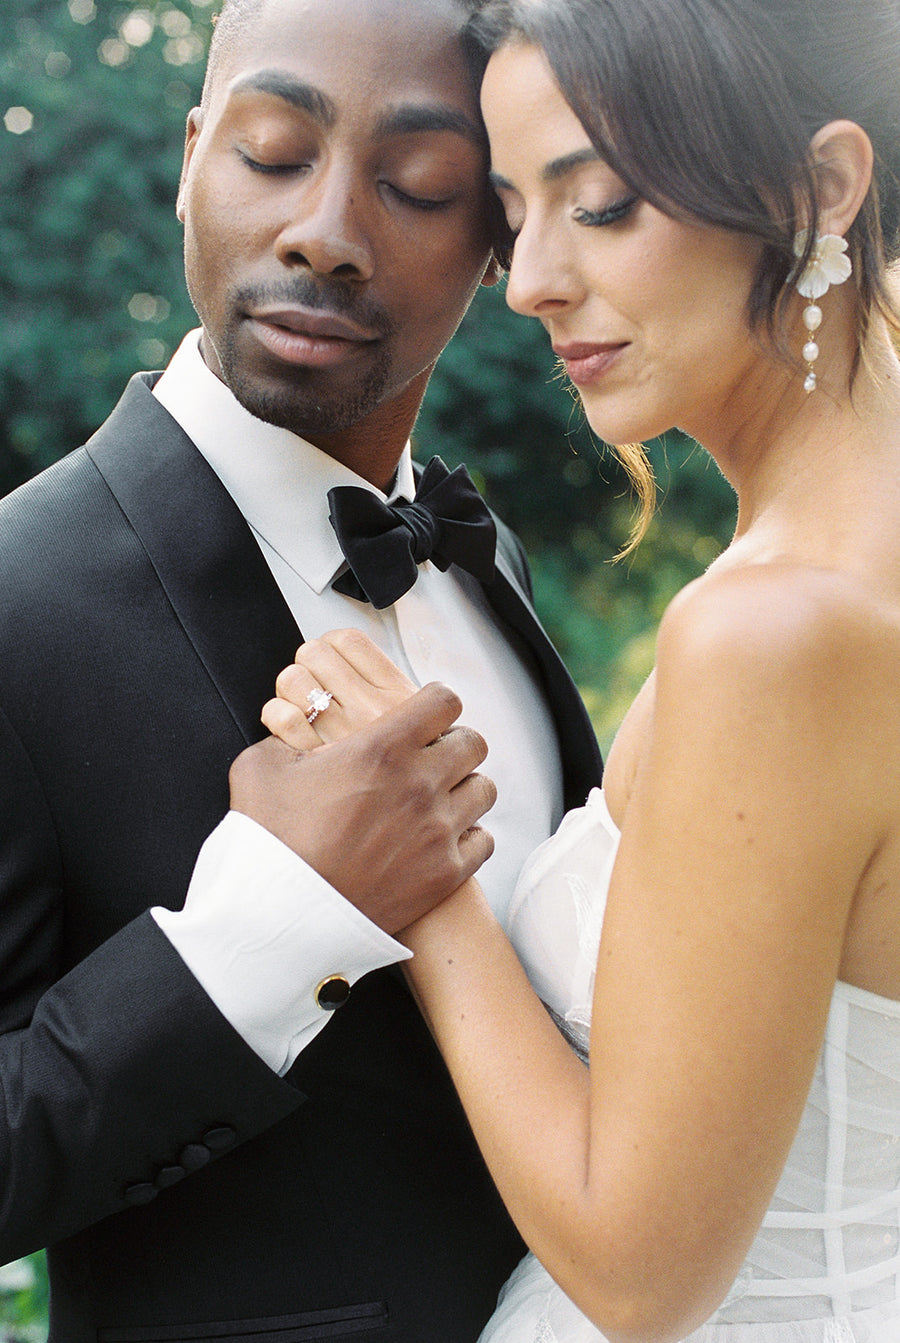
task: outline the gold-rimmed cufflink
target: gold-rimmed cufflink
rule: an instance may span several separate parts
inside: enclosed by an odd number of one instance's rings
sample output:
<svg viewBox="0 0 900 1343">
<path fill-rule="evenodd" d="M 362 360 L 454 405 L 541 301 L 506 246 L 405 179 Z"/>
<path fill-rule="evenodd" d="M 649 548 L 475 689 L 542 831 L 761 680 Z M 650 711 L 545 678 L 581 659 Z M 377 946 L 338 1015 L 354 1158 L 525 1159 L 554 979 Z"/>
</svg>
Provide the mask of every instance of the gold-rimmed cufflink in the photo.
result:
<svg viewBox="0 0 900 1343">
<path fill-rule="evenodd" d="M 327 1012 L 334 1011 L 345 1003 L 349 997 L 351 988 L 349 981 L 343 975 L 335 974 L 323 979 L 318 985 L 315 991 L 315 1000 L 320 1009 Z"/>
</svg>

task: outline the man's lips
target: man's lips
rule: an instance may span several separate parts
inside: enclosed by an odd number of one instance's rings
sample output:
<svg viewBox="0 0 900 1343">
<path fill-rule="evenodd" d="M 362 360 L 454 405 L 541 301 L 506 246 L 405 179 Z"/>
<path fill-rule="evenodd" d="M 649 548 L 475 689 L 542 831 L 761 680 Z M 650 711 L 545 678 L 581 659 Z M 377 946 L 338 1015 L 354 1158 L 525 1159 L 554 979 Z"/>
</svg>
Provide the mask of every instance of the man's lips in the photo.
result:
<svg viewBox="0 0 900 1343">
<path fill-rule="evenodd" d="M 363 347 L 378 340 L 380 333 L 337 313 L 296 307 L 252 309 L 247 315 L 261 344 L 281 361 L 302 366 L 326 368 L 340 363 Z"/>
<path fill-rule="evenodd" d="M 564 363 L 568 377 L 576 385 L 586 384 L 602 376 L 627 346 L 627 342 L 583 343 L 553 344 L 554 352 Z"/>
<path fill-rule="evenodd" d="M 337 313 L 301 307 L 262 308 L 249 314 L 254 320 L 281 327 L 292 333 L 314 337 L 332 338 L 362 342 L 368 342 L 378 338 L 379 333 Z"/>
</svg>

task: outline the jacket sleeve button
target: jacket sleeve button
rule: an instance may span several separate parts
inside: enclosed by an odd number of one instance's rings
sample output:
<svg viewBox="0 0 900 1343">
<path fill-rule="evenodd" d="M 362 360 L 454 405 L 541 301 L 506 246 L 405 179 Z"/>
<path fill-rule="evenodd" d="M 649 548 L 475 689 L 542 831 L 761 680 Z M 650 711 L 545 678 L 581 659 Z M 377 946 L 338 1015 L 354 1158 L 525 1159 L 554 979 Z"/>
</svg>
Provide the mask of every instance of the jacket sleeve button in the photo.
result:
<svg viewBox="0 0 900 1343">
<path fill-rule="evenodd" d="M 193 1173 L 208 1164 L 211 1158 L 211 1153 L 208 1147 L 199 1143 L 192 1143 L 186 1145 L 179 1154 L 179 1162 L 186 1172 Z"/>
<path fill-rule="evenodd" d="M 202 1138 L 203 1144 L 213 1152 L 221 1152 L 227 1150 L 237 1142 L 237 1133 L 232 1127 L 224 1125 L 211 1128 L 204 1133 Z"/>
<path fill-rule="evenodd" d="M 158 1191 L 155 1185 L 149 1182 L 136 1182 L 125 1187 L 124 1198 L 127 1203 L 133 1206 L 138 1206 L 150 1203 L 157 1195 Z"/>
<path fill-rule="evenodd" d="M 159 1190 L 167 1188 L 177 1183 L 185 1177 L 186 1172 L 183 1166 L 179 1165 L 170 1165 L 160 1169 L 156 1175 L 154 1183 Z"/>
</svg>

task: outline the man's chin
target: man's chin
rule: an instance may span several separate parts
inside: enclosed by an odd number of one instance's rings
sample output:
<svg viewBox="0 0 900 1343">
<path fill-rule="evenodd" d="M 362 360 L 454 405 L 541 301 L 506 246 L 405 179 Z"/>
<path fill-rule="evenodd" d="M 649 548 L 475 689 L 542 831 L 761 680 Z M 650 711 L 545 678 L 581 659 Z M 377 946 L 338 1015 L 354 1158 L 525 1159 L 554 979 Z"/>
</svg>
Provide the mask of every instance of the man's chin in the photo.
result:
<svg viewBox="0 0 900 1343">
<path fill-rule="evenodd" d="M 358 384 L 346 393 L 319 398 L 302 391 L 271 390 L 238 378 L 231 380 L 224 379 L 241 405 L 256 418 L 307 439 L 322 435 L 344 432 L 358 424 L 372 413 L 382 401 L 385 379 L 380 377 Z"/>
</svg>

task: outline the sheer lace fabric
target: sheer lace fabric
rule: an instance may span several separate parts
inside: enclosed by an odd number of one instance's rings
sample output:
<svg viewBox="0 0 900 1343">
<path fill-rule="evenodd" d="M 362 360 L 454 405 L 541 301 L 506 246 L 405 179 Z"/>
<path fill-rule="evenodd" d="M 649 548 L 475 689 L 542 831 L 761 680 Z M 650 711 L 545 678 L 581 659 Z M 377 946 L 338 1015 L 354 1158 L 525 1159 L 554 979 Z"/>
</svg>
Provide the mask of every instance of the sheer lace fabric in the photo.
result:
<svg viewBox="0 0 900 1343">
<path fill-rule="evenodd" d="M 900 1004 L 839 982 L 835 989 L 823 1048 L 801 1124 L 769 1211 L 727 1299 L 707 1324 L 689 1336 L 690 1343 L 900 1343 Z M 567 815 L 558 832 L 535 851 L 523 869 L 510 911 L 509 932 L 534 986 L 578 1052 L 588 1049 L 593 979 L 606 895 L 619 837 L 600 790 L 593 791 L 585 807 Z M 479 1343 L 602 1343 L 602 1336 L 560 1290 L 530 1254 L 505 1286 L 497 1309 Z"/>
</svg>

